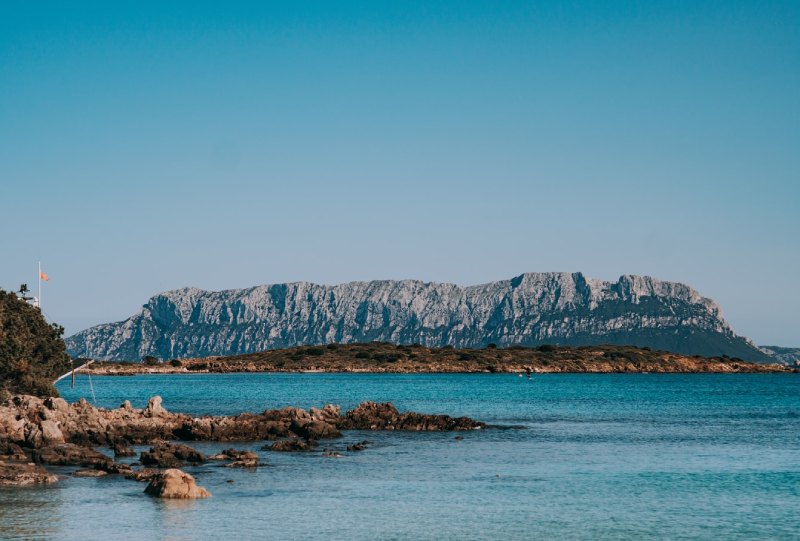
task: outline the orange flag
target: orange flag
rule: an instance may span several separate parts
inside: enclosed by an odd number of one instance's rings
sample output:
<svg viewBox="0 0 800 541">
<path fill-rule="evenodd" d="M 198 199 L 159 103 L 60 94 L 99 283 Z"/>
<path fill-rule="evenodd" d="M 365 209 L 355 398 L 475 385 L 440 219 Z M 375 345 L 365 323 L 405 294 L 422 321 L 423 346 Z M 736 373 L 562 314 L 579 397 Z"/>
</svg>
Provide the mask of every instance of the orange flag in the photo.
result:
<svg viewBox="0 0 800 541">
<path fill-rule="evenodd" d="M 49 277 L 47 274 L 40 270 L 40 279 L 44 281 L 49 281 Z"/>
</svg>

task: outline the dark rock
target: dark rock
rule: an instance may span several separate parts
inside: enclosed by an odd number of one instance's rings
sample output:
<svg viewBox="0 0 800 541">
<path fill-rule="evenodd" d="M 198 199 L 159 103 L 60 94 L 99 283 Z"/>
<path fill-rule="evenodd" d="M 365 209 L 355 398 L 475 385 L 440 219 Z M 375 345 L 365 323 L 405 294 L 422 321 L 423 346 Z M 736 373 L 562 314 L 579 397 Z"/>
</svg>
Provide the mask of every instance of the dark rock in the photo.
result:
<svg viewBox="0 0 800 541">
<path fill-rule="evenodd" d="M 206 456 L 191 447 L 181 444 L 175 444 L 161 441 L 156 443 L 147 451 L 141 453 L 140 458 L 141 463 L 146 466 L 155 466 L 163 468 L 176 468 L 183 465 L 186 462 L 197 464 L 207 462 Z"/>
<path fill-rule="evenodd" d="M 251 459 L 237 460 L 225 465 L 225 467 L 232 468 L 255 468 L 260 466 L 259 459 L 255 458 L 256 459 Z"/>
<path fill-rule="evenodd" d="M 258 456 L 255 452 L 251 451 L 238 450 L 232 448 L 226 449 L 215 455 L 209 456 L 209 460 L 258 460 Z"/>
<path fill-rule="evenodd" d="M 298 438 L 293 438 L 291 439 L 278 441 L 270 445 L 266 445 L 261 449 L 279 452 L 296 452 L 309 451 L 317 446 L 316 440 L 305 440 Z"/>
<path fill-rule="evenodd" d="M 32 455 L 35 462 L 44 464 L 55 465 L 74 465 L 86 467 L 91 467 L 99 469 L 111 467 L 113 460 L 107 456 L 89 447 L 85 447 L 70 443 L 65 443 L 33 450 Z"/>
<path fill-rule="evenodd" d="M 148 468 L 140 469 L 141 470 L 132 471 L 124 477 L 127 479 L 131 479 L 140 482 L 149 482 L 154 475 L 158 474 L 158 470 Z"/>
<path fill-rule="evenodd" d="M 20 446 L 14 443 L 8 442 L 0 442 L 0 460 L 21 461 L 28 462 L 28 457 Z"/>
<path fill-rule="evenodd" d="M 119 442 L 113 445 L 113 449 L 115 457 L 127 457 L 136 456 L 136 452 L 134 451 L 123 442 Z"/>
<path fill-rule="evenodd" d="M 486 424 L 478 422 L 466 417 L 455 418 L 445 415 L 432 415 L 410 412 L 402 414 L 390 403 L 364 402 L 353 410 L 347 412 L 345 417 L 339 422 L 339 428 L 344 429 L 371 430 L 438 431 L 470 430 L 484 428 Z"/>
<path fill-rule="evenodd" d="M 369 440 L 364 440 L 364 441 L 352 444 L 347 446 L 347 451 L 352 452 L 356 452 L 361 451 L 367 448 L 367 447 L 371 442 L 367 441 Z"/>
</svg>

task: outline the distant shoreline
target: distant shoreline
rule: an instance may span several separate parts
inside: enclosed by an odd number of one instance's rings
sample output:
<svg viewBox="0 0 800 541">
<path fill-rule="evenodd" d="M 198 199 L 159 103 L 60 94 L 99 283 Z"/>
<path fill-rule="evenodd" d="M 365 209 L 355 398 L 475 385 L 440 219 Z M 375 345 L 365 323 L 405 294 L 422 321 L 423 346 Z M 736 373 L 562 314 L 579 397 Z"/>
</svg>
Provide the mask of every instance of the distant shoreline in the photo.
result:
<svg viewBox="0 0 800 541">
<path fill-rule="evenodd" d="M 759 364 L 726 357 L 700 357 L 634 347 L 609 345 L 570 347 L 552 346 L 473 349 L 433 348 L 382 343 L 306 346 L 241 355 L 169 360 L 163 362 L 153 359 L 148 362 L 118 362 L 98 361 L 78 372 L 94 375 L 183 374 L 202 373 L 454 373 L 542 373 L 793 373 L 797 369 L 776 364 Z"/>
</svg>

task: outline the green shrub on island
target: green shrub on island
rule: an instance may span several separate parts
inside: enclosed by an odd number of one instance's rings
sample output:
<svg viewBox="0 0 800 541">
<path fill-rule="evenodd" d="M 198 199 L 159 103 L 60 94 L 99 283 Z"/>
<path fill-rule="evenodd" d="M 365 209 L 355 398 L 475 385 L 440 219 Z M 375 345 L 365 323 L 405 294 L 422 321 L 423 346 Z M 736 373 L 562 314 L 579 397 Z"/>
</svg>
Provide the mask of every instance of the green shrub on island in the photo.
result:
<svg viewBox="0 0 800 541">
<path fill-rule="evenodd" d="M 20 299 L 16 294 L 0 290 L 0 398 L 10 393 L 32 394 L 40 397 L 59 396 L 53 385 L 54 380 L 71 369 L 72 365 L 62 338 L 64 330 L 60 325 L 47 323 L 39 309 Z"/>
</svg>

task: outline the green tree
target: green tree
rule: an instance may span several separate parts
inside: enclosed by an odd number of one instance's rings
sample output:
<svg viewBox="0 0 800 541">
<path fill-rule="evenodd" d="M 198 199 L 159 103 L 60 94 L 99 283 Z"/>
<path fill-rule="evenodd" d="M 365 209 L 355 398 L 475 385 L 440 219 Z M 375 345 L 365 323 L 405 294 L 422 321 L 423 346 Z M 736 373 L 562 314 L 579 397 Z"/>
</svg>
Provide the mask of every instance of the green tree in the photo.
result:
<svg viewBox="0 0 800 541">
<path fill-rule="evenodd" d="M 48 324 L 39 309 L 18 298 L 14 293 L 4 291 L 0 289 L 0 395 L 8 393 L 22 393 L 40 396 L 59 396 L 52 382 L 60 375 L 71 369 L 71 363 L 62 337 L 64 328 L 56 324 Z"/>
</svg>

